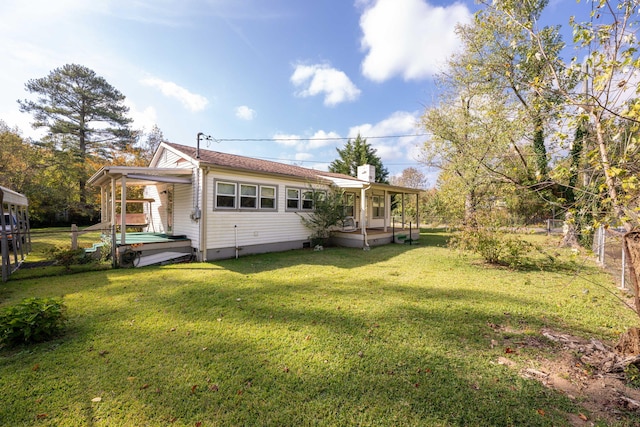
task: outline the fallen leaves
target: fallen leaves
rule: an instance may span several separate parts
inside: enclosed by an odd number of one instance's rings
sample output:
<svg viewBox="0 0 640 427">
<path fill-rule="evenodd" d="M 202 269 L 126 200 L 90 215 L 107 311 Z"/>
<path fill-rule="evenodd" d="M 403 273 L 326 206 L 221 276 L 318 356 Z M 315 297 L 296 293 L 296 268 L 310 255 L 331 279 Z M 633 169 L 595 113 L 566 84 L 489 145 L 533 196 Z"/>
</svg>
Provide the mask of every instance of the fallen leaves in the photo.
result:
<svg viewBox="0 0 640 427">
<path fill-rule="evenodd" d="M 100 397 L 93 397 L 95 398 L 91 399 L 91 402 L 98 403 L 96 402 L 101 402 L 102 400 L 102 398 Z"/>
</svg>

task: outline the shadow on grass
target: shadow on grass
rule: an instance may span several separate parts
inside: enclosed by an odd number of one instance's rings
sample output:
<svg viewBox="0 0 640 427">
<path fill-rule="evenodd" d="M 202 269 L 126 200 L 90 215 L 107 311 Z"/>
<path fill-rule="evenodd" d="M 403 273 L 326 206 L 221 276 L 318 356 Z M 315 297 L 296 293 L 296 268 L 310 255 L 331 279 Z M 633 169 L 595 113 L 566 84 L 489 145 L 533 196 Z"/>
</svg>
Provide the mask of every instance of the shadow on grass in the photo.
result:
<svg viewBox="0 0 640 427">
<path fill-rule="evenodd" d="M 52 292 L 67 294 L 74 311 L 69 335 L 53 344 L 31 347 L 29 352 L 14 355 L 0 352 L 0 388 L 5 391 L 0 417 L 27 425 L 39 413 L 48 413 L 48 424 L 99 424 L 107 420 L 120 425 L 169 425 L 174 419 L 181 425 L 343 425 L 531 425 L 564 425 L 564 413 L 579 411 L 568 399 L 493 362 L 505 352 L 489 345 L 494 332 L 488 324 L 511 322 L 534 327 L 541 325 L 546 302 L 529 314 L 507 316 L 505 312 L 532 304 L 527 295 L 506 295 L 496 290 L 445 289 L 425 284 L 404 285 L 392 275 L 338 275 L 341 269 L 364 266 L 408 253 L 412 247 L 393 245 L 367 252 L 337 249 L 256 256 L 212 264 L 112 271 L 102 274 L 75 275 Z M 285 267 L 277 277 L 252 274 L 280 267 Z M 334 266 L 305 275 L 304 265 Z M 48 396 L 40 405 L 34 413 L 34 396 Z M 29 283 L 29 287 L 48 290 L 47 283 Z M 32 292 L 14 285 L 14 292 Z M 99 404 L 90 403 L 95 396 L 103 398 Z"/>
</svg>

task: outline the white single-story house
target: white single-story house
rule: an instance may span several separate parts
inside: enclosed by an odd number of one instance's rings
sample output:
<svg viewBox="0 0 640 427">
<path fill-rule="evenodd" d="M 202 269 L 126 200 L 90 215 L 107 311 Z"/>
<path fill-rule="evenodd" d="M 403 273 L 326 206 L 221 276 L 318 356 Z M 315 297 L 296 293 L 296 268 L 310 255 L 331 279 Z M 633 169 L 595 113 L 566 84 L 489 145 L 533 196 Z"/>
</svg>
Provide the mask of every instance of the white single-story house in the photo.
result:
<svg viewBox="0 0 640 427">
<path fill-rule="evenodd" d="M 281 163 L 163 142 L 158 148 L 148 167 L 104 166 L 90 178 L 89 183 L 101 187 L 101 224 L 104 228 L 119 229 L 116 233 L 119 258 L 127 251 L 126 263 L 136 257 L 131 252 L 137 253 L 140 266 L 155 263 L 171 256 L 160 254 L 170 252 L 176 258 L 188 253 L 200 261 L 232 258 L 241 255 L 303 248 L 311 246 L 310 230 L 303 225 L 300 216 L 313 211 L 313 193 L 335 186 L 345 191 L 345 214 L 350 220 L 348 227 L 334 230 L 331 239 L 337 245 L 366 248 L 370 246 L 391 243 L 399 237 L 411 241 L 419 238 L 419 224 L 405 223 L 404 217 L 392 222 L 391 212 L 392 196 L 396 196 L 395 203 L 404 206 L 408 197 L 418 197 L 420 190 L 374 182 L 375 172 L 372 166 L 361 167 L 359 178 Z M 127 198 L 127 186 L 144 186 L 144 198 L 133 200 Z M 144 207 L 143 212 L 124 214 L 132 211 L 119 207 L 135 203 Z M 144 232 L 132 233 L 132 227 L 138 227 Z"/>
</svg>

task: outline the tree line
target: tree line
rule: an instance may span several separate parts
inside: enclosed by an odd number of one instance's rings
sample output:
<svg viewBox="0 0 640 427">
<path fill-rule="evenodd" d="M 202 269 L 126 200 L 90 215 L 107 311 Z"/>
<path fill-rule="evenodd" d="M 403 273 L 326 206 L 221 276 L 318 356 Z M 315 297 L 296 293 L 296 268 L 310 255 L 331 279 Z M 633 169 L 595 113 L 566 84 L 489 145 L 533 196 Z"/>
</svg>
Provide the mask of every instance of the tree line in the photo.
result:
<svg viewBox="0 0 640 427">
<path fill-rule="evenodd" d="M 638 226 L 640 148 L 638 144 L 640 63 L 636 33 L 639 1 L 635 0 L 593 0 L 576 6 L 592 8 L 587 22 L 568 19 L 573 35 L 570 45 L 562 39 L 560 26 L 542 26 L 539 21 L 549 1 L 483 0 L 481 9 L 470 24 L 456 27 L 463 49 L 449 60 L 447 69 L 439 77 L 440 101 L 424 111 L 421 124 L 430 136 L 423 147 L 424 163 L 442 170 L 437 186 L 440 200 L 469 227 L 492 221 L 502 209 L 549 216 L 560 214 L 569 229 L 565 243 L 574 245 L 582 238 L 588 239 L 594 226 L 601 224 L 629 231 Z"/>
<path fill-rule="evenodd" d="M 0 185 L 26 194 L 30 201 L 30 215 L 34 225 L 74 224 L 92 224 L 98 221 L 100 203 L 96 189 L 85 186 L 89 177 L 101 167 L 107 165 L 134 166 L 147 166 L 164 136 L 157 124 L 147 133 L 132 128 L 124 95 L 89 68 L 76 64 L 67 64 L 50 72 L 46 77 L 29 80 L 24 87 L 35 99 L 18 100 L 21 111 L 32 114 L 34 128 L 46 129 L 46 135 L 38 141 L 22 137 L 19 129 L 12 129 L 0 119 Z M 368 163 L 376 166 L 376 177 L 379 182 L 388 182 L 388 172 L 372 147 L 359 135 L 353 141 L 349 140 L 343 149 L 338 149 L 339 157 L 329 166 L 332 171 L 356 176 L 357 165 Z"/>
</svg>

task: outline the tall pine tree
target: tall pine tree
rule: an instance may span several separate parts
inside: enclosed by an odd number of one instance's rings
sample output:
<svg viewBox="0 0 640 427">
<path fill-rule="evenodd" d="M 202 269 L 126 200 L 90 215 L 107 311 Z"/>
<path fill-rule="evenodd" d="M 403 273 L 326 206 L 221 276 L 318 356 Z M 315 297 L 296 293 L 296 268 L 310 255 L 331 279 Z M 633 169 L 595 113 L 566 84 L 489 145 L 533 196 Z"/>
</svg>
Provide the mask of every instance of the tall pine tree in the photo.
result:
<svg viewBox="0 0 640 427">
<path fill-rule="evenodd" d="M 71 168 L 78 167 L 82 170 L 77 179 L 79 199 L 81 210 L 87 201 L 86 182 L 91 172 L 85 166 L 90 158 L 102 162 L 109 162 L 114 153 L 125 148 L 134 141 L 129 126 L 132 120 L 126 116 L 128 109 L 124 104 L 125 97 L 105 80 L 89 68 L 75 64 L 67 64 L 50 72 L 48 76 L 42 78 L 29 80 L 25 85 L 27 92 L 37 95 L 37 100 L 19 100 L 20 110 L 32 114 L 34 119 L 32 126 L 36 128 L 47 128 L 50 141 L 58 141 L 59 149 L 70 152 L 76 163 Z"/>
</svg>

